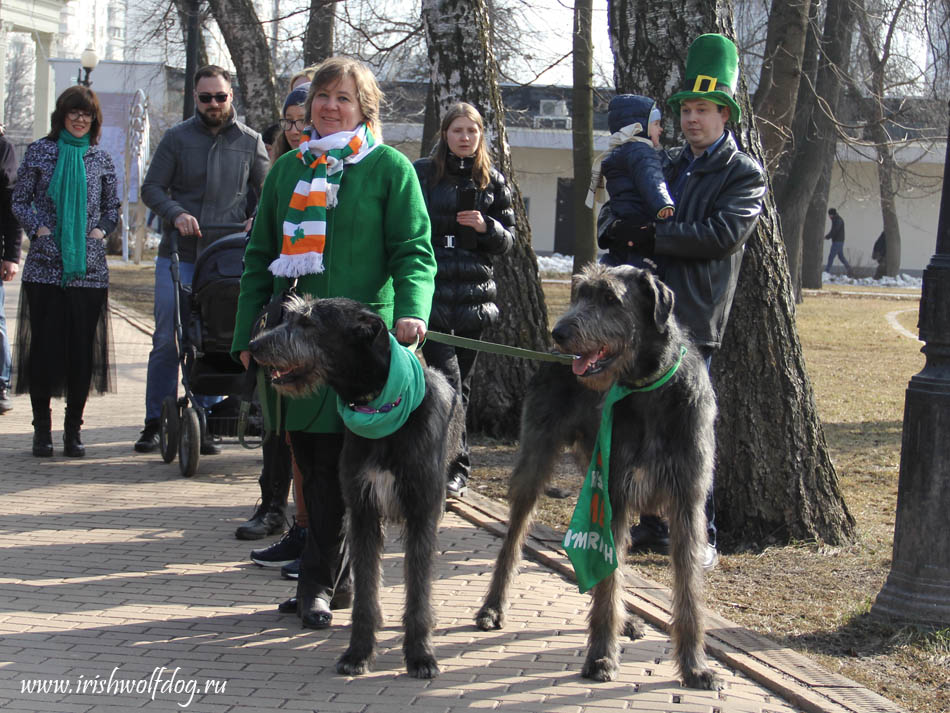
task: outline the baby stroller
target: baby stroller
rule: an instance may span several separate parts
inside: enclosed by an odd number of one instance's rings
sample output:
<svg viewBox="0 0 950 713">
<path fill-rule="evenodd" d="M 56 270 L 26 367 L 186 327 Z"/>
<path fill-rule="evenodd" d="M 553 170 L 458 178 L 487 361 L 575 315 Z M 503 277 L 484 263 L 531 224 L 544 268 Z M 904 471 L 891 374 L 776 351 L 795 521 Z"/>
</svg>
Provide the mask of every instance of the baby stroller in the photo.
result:
<svg viewBox="0 0 950 713">
<path fill-rule="evenodd" d="M 195 264 L 191 287 L 181 284 L 177 239 L 172 238 L 170 271 L 176 290 L 175 326 L 184 396 L 168 396 L 162 403 L 160 427 L 160 452 L 165 463 L 172 463 L 177 452 L 182 477 L 192 477 L 197 470 L 202 440 L 216 436 L 235 436 L 238 432 L 238 413 L 246 372 L 230 355 L 247 236 L 243 224 L 202 226 L 203 235 L 239 230 L 214 240 L 204 248 L 199 241 L 200 252 Z M 208 413 L 196 403 L 195 395 L 209 396 L 228 395 L 225 399 L 212 407 Z M 261 434 L 260 407 L 251 409 L 247 430 L 247 434 Z"/>
</svg>

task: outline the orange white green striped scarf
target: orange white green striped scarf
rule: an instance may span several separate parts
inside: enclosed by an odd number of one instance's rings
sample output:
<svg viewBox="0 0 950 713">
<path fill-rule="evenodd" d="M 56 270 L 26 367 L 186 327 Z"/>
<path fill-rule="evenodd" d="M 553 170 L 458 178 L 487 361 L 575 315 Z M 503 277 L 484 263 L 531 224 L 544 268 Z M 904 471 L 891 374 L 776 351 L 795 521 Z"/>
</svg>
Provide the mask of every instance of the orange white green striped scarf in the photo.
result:
<svg viewBox="0 0 950 713">
<path fill-rule="evenodd" d="M 352 132 L 339 132 L 320 138 L 312 128 L 308 132 L 309 140 L 301 142 L 296 155 L 308 168 L 296 184 L 283 225 L 282 254 L 269 265 L 270 272 L 276 276 L 291 278 L 324 272 L 323 256 L 326 240 L 327 211 L 337 205 L 337 194 L 340 188 L 345 165 L 358 163 L 379 144 L 365 123 Z"/>
</svg>

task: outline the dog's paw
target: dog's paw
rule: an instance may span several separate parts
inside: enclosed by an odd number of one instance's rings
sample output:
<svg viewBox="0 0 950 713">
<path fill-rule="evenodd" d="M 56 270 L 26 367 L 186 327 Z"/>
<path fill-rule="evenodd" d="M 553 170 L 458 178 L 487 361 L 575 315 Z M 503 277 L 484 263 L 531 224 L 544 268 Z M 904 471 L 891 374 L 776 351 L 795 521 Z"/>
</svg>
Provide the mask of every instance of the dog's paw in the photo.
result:
<svg viewBox="0 0 950 713">
<path fill-rule="evenodd" d="M 342 675 L 357 676 L 365 674 L 369 669 L 369 658 L 357 655 L 348 651 L 339 658 L 336 666 L 337 672 Z"/>
<path fill-rule="evenodd" d="M 587 659 L 582 670 L 581 675 L 586 678 L 601 682 L 606 682 L 614 679 L 618 671 L 618 667 L 617 662 L 612 659 L 606 657 L 597 659 Z"/>
<path fill-rule="evenodd" d="M 484 631 L 489 631 L 502 628 L 504 621 L 504 615 L 500 610 L 486 605 L 481 608 L 476 615 L 475 622 L 478 629 Z"/>
<path fill-rule="evenodd" d="M 625 622 L 622 631 L 622 635 L 632 640 L 636 640 L 644 637 L 645 633 L 641 621 L 638 617 L 630 616 Z"/>
<path fill-rule="evenodd" d="M 716 691 L 721 690 L 724 686 L 723 680 L 716 675 L 712 669 L 707 668 L 690 670 L 684 674 L 682 682 L 685 687 L 703 690 L 712 690 Z"/>
<path fill-rule="evenodd" d="M 438 676 L 440 672 L 438 664 L 434 656 L 428 654 L 406 659 L 407 673 L 414 678 L 425 679 L 432 679 Z"/>
</svg>

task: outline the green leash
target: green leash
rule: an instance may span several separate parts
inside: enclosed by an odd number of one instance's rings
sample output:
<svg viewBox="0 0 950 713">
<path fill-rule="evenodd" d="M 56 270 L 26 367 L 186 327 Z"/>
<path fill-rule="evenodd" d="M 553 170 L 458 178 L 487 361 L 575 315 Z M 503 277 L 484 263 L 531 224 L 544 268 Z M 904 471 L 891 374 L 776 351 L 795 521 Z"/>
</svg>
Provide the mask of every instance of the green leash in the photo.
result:
<svg viewBox="0 0 950 713">
<path fill-rule="evenodd" d="M 452 346 L 465 348 L 477 351 L 482 351 L 501 355 L 545 361 L 571 364 L 574 359 L 574 355 L 566 354 L 542 352 L 463 337 L 438 332 L 430 330 L 426 334 L 426 339 Z"/>
</svg>

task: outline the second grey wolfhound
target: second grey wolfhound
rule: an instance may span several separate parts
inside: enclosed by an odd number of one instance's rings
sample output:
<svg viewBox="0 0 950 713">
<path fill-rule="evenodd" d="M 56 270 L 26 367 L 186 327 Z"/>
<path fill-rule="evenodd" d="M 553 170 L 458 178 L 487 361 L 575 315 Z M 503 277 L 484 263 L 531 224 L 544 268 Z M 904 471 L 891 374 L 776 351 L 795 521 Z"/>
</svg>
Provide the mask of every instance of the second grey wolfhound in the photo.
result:
<svg viewBox="0 0 950 713">
<path fill-rule="evenodd" d="M 713 475 L 715 399 L 703 359 L 673 318 L 673 293 L 651 273 L 628 266 L 610 268 L 593 264 L 573 279 L 571 305 L 551 332 L 560 351 L 577 355 L 573 367 L 546 363 L 532 380 L 523 408 L 519 454 L 509 482 L 510 523 L 483 606 L 476 615 L 477 626 L 484 631 L 503 626 L 508 590 L 521 556 L 521 549 L 537 499 L 551 477 L 554 464 L 564 446 L 572 446 L 579 462 L 589 463 L 597 433 L 603 396 L 614 383 L 639 388 L 656 383 L 673 370 L 672 376 L 661 387 L 631 394 L 615 404 L 608 488 L 613 514 L 612 531 L 621 566 L 595 586 L 589 620 L 588 654 L 581 675 L 598 681 L 612 680 L 619 666 L 619 636 L 628 623 L 622 596 L 622 560 L 628 546 L 630 521 L 634 512 L 662 512 L 669 517 L 674 578 L 672 635 L 675 659 L 685 686 L 717 690 L 722 684 L 705 662 L 702 610 L 702 553 L 707 539 L 704 503 Z M 628 632 L 642 636 L 639 626 L 629 622 Z"/>
</svg>

